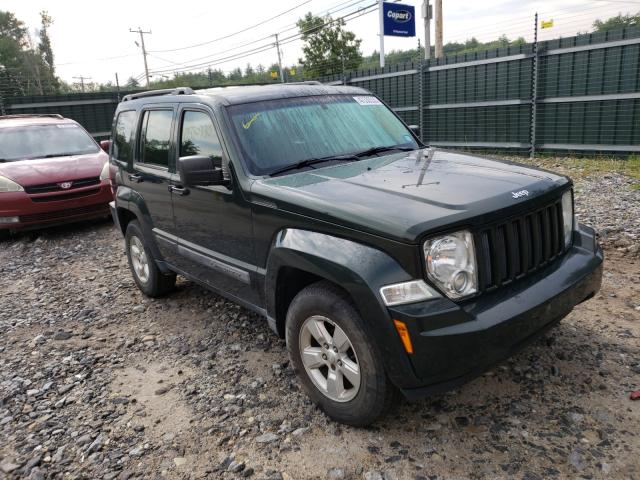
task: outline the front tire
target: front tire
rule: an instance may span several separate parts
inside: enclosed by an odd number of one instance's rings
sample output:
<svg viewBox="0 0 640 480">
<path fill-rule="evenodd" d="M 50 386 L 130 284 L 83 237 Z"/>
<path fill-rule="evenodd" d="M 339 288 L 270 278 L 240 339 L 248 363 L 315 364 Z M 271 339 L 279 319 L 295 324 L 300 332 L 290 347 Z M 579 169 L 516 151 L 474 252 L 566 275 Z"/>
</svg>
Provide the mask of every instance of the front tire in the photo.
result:
<svg viewBox="0 0 640 480">
<path fill-rule="evenodd" d="M 127 226 L 125 237 L 126 252 L 130 269 L 133 277 L 138 287 L 146 296 L 153 297 L 159 297 L 165 295 L 173 289 L 176 281 L 176 273 L 164 274 L 160 271 L 155 262 L 146 243 L 139 224 L 137 221 L 133 220 Z"/>
<path fill-rule="evenodd" d="M 363 321 L 348 297 L 342 290 L 330 283 L 322 281 L 311 285 L 302 290 L 293 300 L 287 313 L 286 324 L 286 341 L 291 361 L 306 393 L 328 416 L 339 422 L 355 426 L 368 426 L 386 412 L 399 398 L 398 392 L 388 379 L 378 349 L 368 335 Z"/>
</svg>

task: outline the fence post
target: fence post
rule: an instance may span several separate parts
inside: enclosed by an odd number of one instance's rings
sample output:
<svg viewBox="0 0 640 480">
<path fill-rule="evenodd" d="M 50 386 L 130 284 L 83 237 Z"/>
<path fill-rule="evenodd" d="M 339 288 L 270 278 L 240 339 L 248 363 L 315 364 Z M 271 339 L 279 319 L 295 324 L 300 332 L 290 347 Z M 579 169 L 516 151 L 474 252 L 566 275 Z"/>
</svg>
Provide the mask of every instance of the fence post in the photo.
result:
<svg viewBox="0 0 640 480">
<path fill-rule="evenodd" d="M 0 115 L 4 116 L 5 115 L 6 115 L 4 104 L 4 100 L 1 90 L 0 92 Z"/>
<path fill-rule="evenodd" d="M 419 121 L 419 134 L 420 140 L 424 142 L 424 107 L 425 109 L 424 100 L 424 72 L 423 68 L 424 62 L 420 58 L 418 66 L 418 86 L 419 90 L 418 95 Z"/>
<path fill-rule="evenodd" d="M 531 114 L 530 137 L 530 159 L 535 157 L 536 132 L 537 116 L 537 100 L 538 78 L 538 65 L 539 61 L 538 50 L 538 12 L 535 13 L 534 38 L 533 47 L 532 70 L 531 101 Z"/>
</svg>

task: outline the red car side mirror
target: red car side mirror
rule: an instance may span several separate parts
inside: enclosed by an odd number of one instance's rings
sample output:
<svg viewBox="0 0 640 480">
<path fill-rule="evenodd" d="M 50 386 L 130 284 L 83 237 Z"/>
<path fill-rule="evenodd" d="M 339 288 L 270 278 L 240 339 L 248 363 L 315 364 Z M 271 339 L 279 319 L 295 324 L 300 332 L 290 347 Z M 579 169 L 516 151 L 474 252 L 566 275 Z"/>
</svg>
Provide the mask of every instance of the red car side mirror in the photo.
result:
<svg viewBox="0 0 640 480">
<path fill-rule="evenodd" d="M 100 141 L 100 146 L 104 152 L 109 153 L 110 148 L 111 144 L 111 140 L 104 140 Z"/>
</svg>

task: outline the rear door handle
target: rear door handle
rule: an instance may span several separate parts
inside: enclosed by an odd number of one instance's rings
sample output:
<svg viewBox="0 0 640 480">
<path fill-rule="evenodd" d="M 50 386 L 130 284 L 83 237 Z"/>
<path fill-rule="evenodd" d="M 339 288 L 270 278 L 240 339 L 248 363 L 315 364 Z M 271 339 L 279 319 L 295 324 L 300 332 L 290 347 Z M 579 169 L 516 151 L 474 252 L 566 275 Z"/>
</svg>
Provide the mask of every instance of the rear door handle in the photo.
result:
<svg viewBox="0 0 640 480">
<path fill-rule="evenodd" d="M 143 181 L 143 179 L 142 175 L 138 174 L 129 174 L 128 177 L 129 180 L 134 182 L 139 183 Z"/>
<path fill-rule="evenodd" d="M 171 193 L 174 193 L 181 196 L 184 196 L 189 194 L 189 189 L 187 188 L 179 187 L 174 185 L 170 185 L 169 184 L 168 189 Z"/>
</svg>

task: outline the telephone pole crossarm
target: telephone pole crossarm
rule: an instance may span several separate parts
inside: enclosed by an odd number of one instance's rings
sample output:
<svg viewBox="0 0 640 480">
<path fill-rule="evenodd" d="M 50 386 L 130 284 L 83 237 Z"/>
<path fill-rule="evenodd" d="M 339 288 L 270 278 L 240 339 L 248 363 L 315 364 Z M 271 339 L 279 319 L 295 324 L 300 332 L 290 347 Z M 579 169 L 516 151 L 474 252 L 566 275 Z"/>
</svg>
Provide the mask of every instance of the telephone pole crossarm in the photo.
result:
<svg viewBox="0 0 640 480">
<path fill-rule="evenodd" d="M 82 75 L 78 76 L 72 77 L 74 79 L 78 79 L 81 86 L 81 92 L 84 93 L 85 93 L 85 80 L 91 80 L 91 77 L 86 77 Z"/>
</svg>

